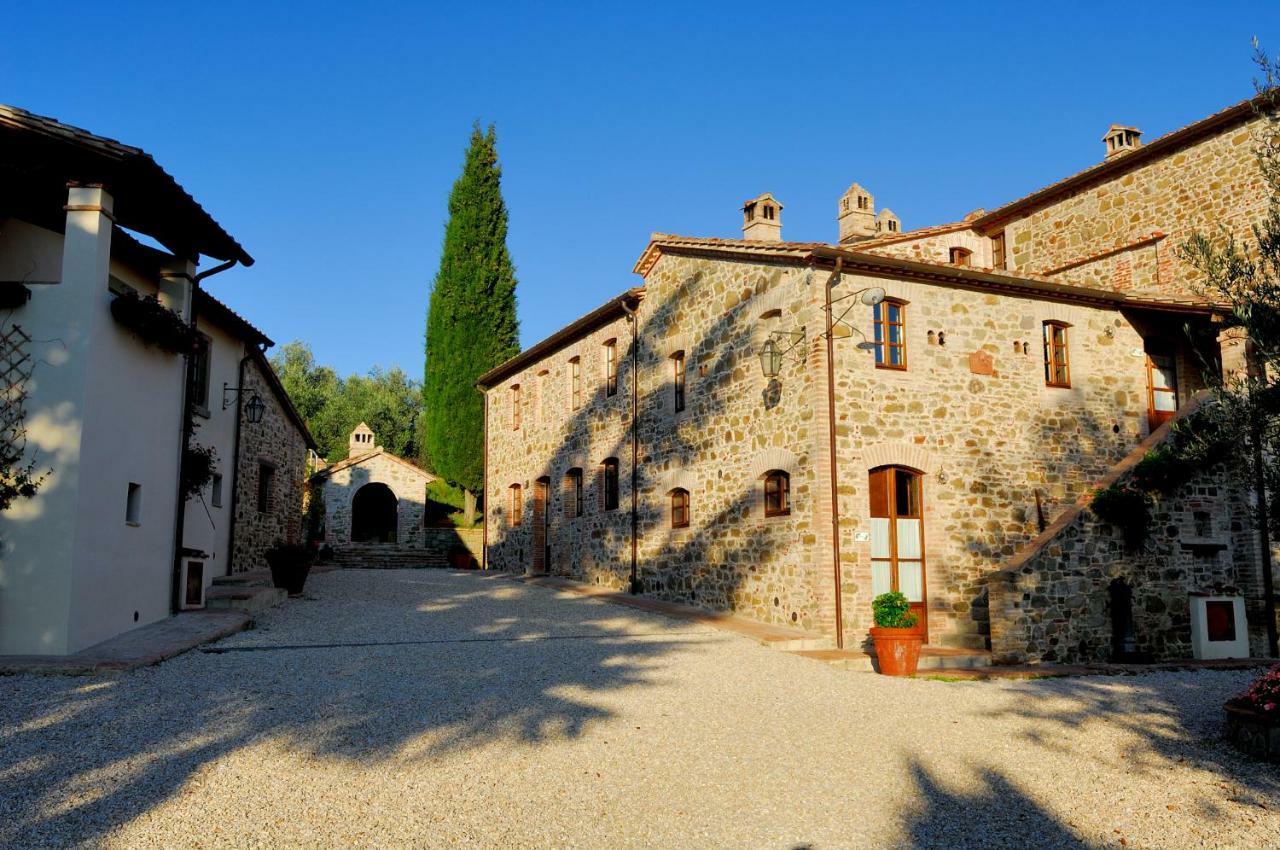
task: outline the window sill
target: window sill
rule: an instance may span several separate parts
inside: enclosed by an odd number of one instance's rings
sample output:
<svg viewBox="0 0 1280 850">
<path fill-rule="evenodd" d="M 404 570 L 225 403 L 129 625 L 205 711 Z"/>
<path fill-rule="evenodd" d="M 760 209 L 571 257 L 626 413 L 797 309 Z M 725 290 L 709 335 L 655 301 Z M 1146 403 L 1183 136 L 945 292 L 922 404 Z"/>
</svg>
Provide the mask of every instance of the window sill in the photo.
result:
<svg viewBox="0 0 1280 850">
<path fill-rule="evenodd" d="M 130 521 L 126 520 L 126 526 L 136 528 L 141 527 L 141 523 L 138 521 Z"/>
<path fill-rule="evenodd" d="M 211 410 L 206 406 L 193 403 L 192 410 L 192 414 L 207 419 L 211 418 Z"/>
</svg>

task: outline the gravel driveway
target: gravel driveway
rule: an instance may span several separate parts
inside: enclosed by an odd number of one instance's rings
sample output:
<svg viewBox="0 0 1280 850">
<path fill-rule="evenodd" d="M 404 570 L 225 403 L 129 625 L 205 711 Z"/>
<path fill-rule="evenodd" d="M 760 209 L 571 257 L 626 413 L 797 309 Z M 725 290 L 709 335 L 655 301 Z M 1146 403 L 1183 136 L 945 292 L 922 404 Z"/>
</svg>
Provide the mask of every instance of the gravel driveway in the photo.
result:
<svg viewBox="0 0 1280 850">
<path fill-rule="evenodd" d="M 1249 672 L 1208 672 L 1013 682 L 903 681 L 844 671 L 768 649 L 743 638 L 491 575 L 425 571 L 346 571 L 314 576 L 308 595 L 262 617 L 258 628 L 154 667 L 110 677 L 0 677 L 0 847 L 84 844 L 128 847 L 255 846 L 692 847 L 1280 847 L 1280 770 L 1239 758 L 1219 742 L 1219 704 L 1246 684 Z"/>
</svg>

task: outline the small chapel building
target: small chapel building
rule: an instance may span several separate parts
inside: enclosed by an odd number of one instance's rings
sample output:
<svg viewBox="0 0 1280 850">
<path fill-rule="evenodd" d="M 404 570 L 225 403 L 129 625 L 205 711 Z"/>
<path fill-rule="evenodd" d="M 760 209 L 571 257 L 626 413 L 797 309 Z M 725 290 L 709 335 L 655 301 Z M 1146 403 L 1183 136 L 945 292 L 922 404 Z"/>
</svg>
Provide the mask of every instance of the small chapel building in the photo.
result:
<svg viewBox="0 0 1280 850">
<path fill-rule="evenodd" d="M 426 486 L 437 477 L 376 445 L 374 432 L 362 421 L 349 435 L 349 457 L 316 473 L 312 478 L 313 491 L 322 501 L 324 516 L 323 542 L 337 549 L 350 544 L 384 544 L 406 549 L 421 548 L 424 544 L 424 524 L 426 504 Z"/>
</svg>

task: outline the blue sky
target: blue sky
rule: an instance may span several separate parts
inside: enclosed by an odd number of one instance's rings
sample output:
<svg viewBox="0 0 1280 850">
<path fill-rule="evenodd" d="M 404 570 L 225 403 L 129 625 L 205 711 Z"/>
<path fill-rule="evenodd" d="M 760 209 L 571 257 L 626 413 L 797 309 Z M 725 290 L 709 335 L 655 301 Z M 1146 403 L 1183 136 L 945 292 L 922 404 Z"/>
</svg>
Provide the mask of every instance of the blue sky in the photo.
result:
<svg viewBox="0 0 1280 850">
<path fill-rule="evenodd" d="M 955 219 L 978 206 L 991 208 L 1099 160 L 1103 130 L 1112 122 L 1135 124 L 1151 139 L 1251 94 L 1251 37 L 1280 52 L 1280 19 L 1276 3 L 856 3 L 783 3 L 592 5 L 375 3 L 371 12 L 349 3 L 21 3 L 7 10 L 0 56 L 0 100 L 146 148 L 257 258 L 256 266 L 211 279 L 210 289 L 280 342 L 305 338 L 321 360 L 345 373 L 396 364 L 420 378 L 425 307 L 439 256 L 447 201 L 473 121 L 497 124 L 524 346 L 532 343 L 639 280 L 630 270 L 652 231 L 731 237 L 740 234 L 740 202 L 768 190 L 784 202 L 784 238 L 834 241 L 836 199 L 853 180 L 863 184 L 909 228 Z"/>
</svg>

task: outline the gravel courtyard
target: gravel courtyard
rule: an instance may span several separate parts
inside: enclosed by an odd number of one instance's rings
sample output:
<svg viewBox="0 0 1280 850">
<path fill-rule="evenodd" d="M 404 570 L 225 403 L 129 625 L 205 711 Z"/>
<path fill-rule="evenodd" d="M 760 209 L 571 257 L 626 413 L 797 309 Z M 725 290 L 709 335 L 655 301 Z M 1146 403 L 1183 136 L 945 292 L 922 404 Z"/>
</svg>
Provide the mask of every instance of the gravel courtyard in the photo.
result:
<svg viewBox="0 0 1280 850">
<path fill-rule="evenodd" d="M 304 598 L 262 616 L 258 628 L 153 667 L 121 675 L 75 678 L 29 675 L 0 678 L 0 846 L 237 847 L 275 846 L 674 847 L 796 848 L 871 847 L 1280 847 L 1280 770 L 1242 759 L 1219 744 L 1219 705 L 1248 682 L 1249 672 L 1207 672 L 995 683 L 892 679 L 836 669 L 758 646 L 747 639 L 496 576 L 435 571 L 346 571 L 315 575 Z"/>
</svg>

